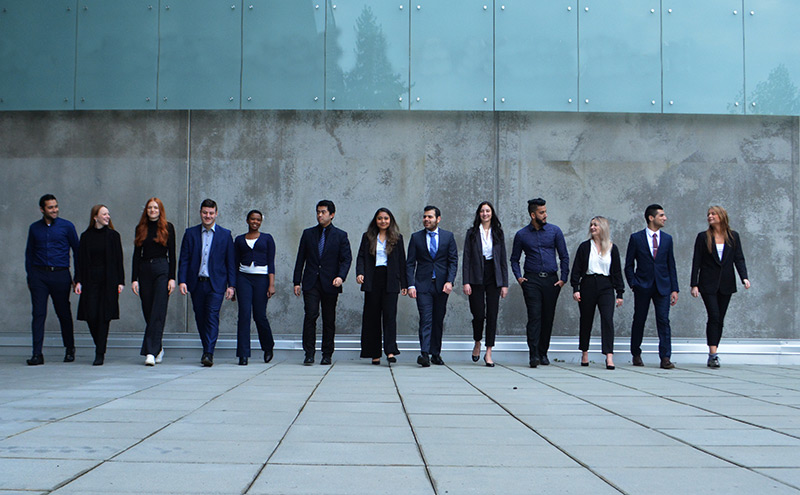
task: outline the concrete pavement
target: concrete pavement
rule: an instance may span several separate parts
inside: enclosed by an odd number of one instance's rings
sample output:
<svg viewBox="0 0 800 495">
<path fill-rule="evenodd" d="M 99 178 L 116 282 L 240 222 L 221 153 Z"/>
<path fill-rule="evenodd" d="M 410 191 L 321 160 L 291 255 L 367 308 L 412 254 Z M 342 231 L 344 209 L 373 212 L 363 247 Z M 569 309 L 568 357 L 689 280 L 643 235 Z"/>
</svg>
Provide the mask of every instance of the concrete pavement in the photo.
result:
<svg viewBox="0 0 800 495">
<path fill-rule="evenodd" d="M 445 366 L 417 367 L 414 352 L 403 352 L 396 365 L 373 366 L 350 351 L 335 353 L 333 366 L 301 366 L 302 352 L 279 350 L 271 364 L 263 364 L 257 351 L 246 368 L 237 366 L 233 357 L 219 355 L 213 368 L 201 368 L 198 356 L 172 356 L 168 348 L 164 363 L 151 369 L 143 366 L 139 357 L 111 351 L 103 367 L 92 367 L 87 357 L 66 365 L 51 351 L 44 366 L 26 367 L 23 356 L 0 356 L 0 493 L 106 494 L 110 493 L 331 494 L 391 493 L 418 494 L 723 493 L 800 494 L 800 366 L 725 364 L 718 371 L 690 363 L 666 372 L 653 365 L 635 369 L 619 354 L 614 372 L 595 362 L 589 368 L 562 362 L 533 370 L 502 352 L 495 352 L 496 368 L 469 361 L 469 352 L 444 352 Z"/>
</svg>

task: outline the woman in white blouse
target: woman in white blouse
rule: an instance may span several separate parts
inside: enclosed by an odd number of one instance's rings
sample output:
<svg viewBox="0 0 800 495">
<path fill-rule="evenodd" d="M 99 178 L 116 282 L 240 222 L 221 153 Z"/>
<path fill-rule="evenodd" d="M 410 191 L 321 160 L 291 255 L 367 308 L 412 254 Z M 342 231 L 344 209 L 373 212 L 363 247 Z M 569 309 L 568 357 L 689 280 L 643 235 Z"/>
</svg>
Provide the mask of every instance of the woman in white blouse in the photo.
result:
<svg viewBox="0 0 800 495">
<path fill-rule="evenodd" d="M 271 234 L 259 232 L 263 218 L 259 210 L 251 210 L 246 217 L 249 232 L 236 237 L 234 242 L 236 259 L 238 269 L 236 286 L 238 305 L 237 358 L 239 356 L 239 365 L 247 365 L 251 354 L 250 337 L 250 329 L 251 313 L 256 324 L 259 340 L 264 356 L 264 362 L 269 363 L 273 357 L 274 341 L 266 312 L 267 300 L 275 294 L 274 280 L 275 276 L 274 260 L 275 256 L 275 244 Z"/>
<path fill-rule="evenodd" d="M 599 309 L 601 324 L 601 348 L 604 355 L 606 368 L 610 370 L 614 370 L 613 355 L 614 325 L 613 320 L 614 308 L 622 306 L 624 288 L 619 251 L 616 245 L 611 242 L 608 220 L 600 215 L 591 219 L 589 230 L 590 238 L 580 244 L 575 255 L 571 275 L 571 284 L 573 288 L 573 297 L 579 304 L 580 313 L 579 348 L 582 352 L 581 366 L 589 366 L 588 351 L 595 309 Z"/>
<path fill-rule="evenodd" d="M 468 295 L 472 319 L 474 346 L 471 359 L 476 362 L 480 359 L 481 341 L 483 336 L 484 322 L 486 327 L 486 349 L 484 360 L 487 367 L 494 367 L 492 352 L 495 342 L 499 304 L 499 299 L 508 296 L 508 275 L 506 247 L 501 223 L 490 201 L 483 201 L 477 208 L 472 227 L 467 231 L 463 250 L 462 277 L 464 295 Z"/>
</svg>

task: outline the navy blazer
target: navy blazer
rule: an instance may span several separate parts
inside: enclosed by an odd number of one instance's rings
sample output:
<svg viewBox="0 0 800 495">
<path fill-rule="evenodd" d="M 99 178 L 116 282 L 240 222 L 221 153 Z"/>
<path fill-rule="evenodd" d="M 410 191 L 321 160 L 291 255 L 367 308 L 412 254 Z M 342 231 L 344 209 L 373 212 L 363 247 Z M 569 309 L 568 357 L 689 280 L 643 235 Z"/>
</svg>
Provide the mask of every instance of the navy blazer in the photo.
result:
<svg viewBox="0 0 800 495">
<path fill-rule="evenodd" d="M 275 244 L 271 235 L 267 233 L 261 233 L 252 249 L 247 243 L 246 234 L 242 234 L 236 237 L 234 241 L 237 271 L 240 265 L 250 266 L 252 262 L 259 267 L 267 266 L 269 275 L 275 273 L 274 261 L 275 255 Z"/>
<path fill-rule="evenodd" d="M 655 260 L 651 254 L 645 229 L 631 234 L 627 249 L 625 267 L 625 276 L 631 289 L 649 289 L 655 285 L 659 294 L 666 296 L 673 292 L 679 292 L 679 288 L 673 251 L 672 237 L 663 231 L 659 231 L 659 247 Z"/>
<path fill-rule="evenodd" d="M 424 229 L 413 233 L 409 242 L 406 265 L 407 265 L 407 278 L 409 285 L 413 285 L 418 292 L 441 292 L 446 282 L 453 284 L 457 273 L 458 263 L 458 255 L 457 246 L 452 232 L 439 228 L 437 239 L 438 243 L 435 259 L 431 258 L 426 239 L 428 230 Z M 431 284 L 434 268 L 436 273 L 435 287 Z"/>
<path fill-rule="evenodd" d="M 213 291 L 219 293 L 225 291 L 227 287 L 235 287 L 237 267 L 235 261 L 234 246 L 231 231 L 220 226 L 216 225 L 209 255 L 208 264 L 209 277 L 211 285 Z M 186 284 L 189 291 L 193 292 L 197 284 L 202 257 L 202 225 L 197 225 L 186 229 L 182 240 L 179 259 L 178 282 Z"/>
<path fill-rule="evenodd" d="M 385 289 L 387 293 L 399 293 L 401 289 L 407 289 L 406 260 L 404 242 L 402 235 L 400 234 L 396 244 L 387 256 L 387 285 Z M 356 275 L 364 275 L 364 281 L 361 285 L 361 290 L 367 292 L 373 291 L 372 285 L 374 278 L 376 259 L 376 255 L 371 253 L 368 238 L 365 232 L 362 237 L 356 260 Z"/>
<path fill-rule="evenodd" d="M 352 262 L 352 255 L 347 233 L 331 224 L 327 233 L 322 257 L 319 256 L 318 247 L 321 231 L 319 226 L 310 227 L 304 230 L 300 240 L 293 278 L 293 285 L 301 285 L 303 291 L 312 289 L 319 278 L 323 292 L 332 293 L 342 293 L 342 287 L 333 287 L 333 280 L 338 277 L 345 281 Z"/>
<path fill-rule="evenodd" d="M 483 249 L 480 231 L 480 226 L 474 237 L 472 235 L 473 228 L 468 229 L 465 238 L 463 252 L 462 277 L 462 284 L 488 285 L 489 281 L 483 280 L 484 274 L 484 266 Z M 492 253 L 492 261 L 494 265 L 495 278 L 494 283 L 496 287 L 509 287 L 506 249 L 503 232 L 496 232 L 492 229 L 493 240 Z"/>
<path fill-rule="evenodd" d="M 698 234 L 695 242 L 691 276 L 691 287 L 698 287 L 699 291 L 706 294 L 720 292 L 724 294 L 731 294 L 737 292 L 734 270 L 734 265 L 742 280 L 748 278 L 744 257 L 738 232 L 732 231 L 733 245 L 726 243 L 723 249 L 722 260 L 718 256 L 716 247 L 712 247 L 712 253 L 708 252 L 706 241 L 706 230 Z"/>
</svg>

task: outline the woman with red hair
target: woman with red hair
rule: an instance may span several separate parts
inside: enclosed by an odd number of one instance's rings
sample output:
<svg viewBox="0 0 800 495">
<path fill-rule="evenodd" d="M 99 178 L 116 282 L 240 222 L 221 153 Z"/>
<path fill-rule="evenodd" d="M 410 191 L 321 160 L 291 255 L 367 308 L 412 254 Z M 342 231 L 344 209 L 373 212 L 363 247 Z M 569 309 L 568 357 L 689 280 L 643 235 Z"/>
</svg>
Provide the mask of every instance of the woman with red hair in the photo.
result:
<svg viewBox="0 0 800 495">
<path fill-rule="evenodd" d="M 146 357 L 144 365 L 151 366 L 161 362 L 164 354 L 162 340 L 167 311 L 168 299 L 176 286 L 175 277 L 176 270 L 175 239 L 175 231 L 173 225 L 167 221 L 163 203 L 159 198 L 153 197 L 148 200 L 135 231 L 135 235 L 132 272 L 132 289 L 140 298 L 146 325 L 143 342 L 140 354 Z"/>
</svg>

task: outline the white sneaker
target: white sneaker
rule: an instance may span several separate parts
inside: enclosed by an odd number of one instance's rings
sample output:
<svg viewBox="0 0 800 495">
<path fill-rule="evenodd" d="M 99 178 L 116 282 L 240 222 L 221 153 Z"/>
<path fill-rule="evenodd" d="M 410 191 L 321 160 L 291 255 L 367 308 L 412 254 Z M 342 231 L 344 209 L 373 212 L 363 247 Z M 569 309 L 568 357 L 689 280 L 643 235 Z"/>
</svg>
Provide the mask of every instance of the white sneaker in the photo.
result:
<svg viewBox="0 0 800 495">
<path fill-rule="evenodd" d="M 162 362 L 164 354 L 164 349 L 162 348 L 160 352 L 155 356 L 155 362 L 156 364 L 160 364 Z"/>
<path fill-rule="evenodd" d="M 154 366 L 156 363 L 155 358 L 152 354 L 148 354 L 147 356 L 146 354 L 145 365 L 148 366 Z"/>
</svg>

